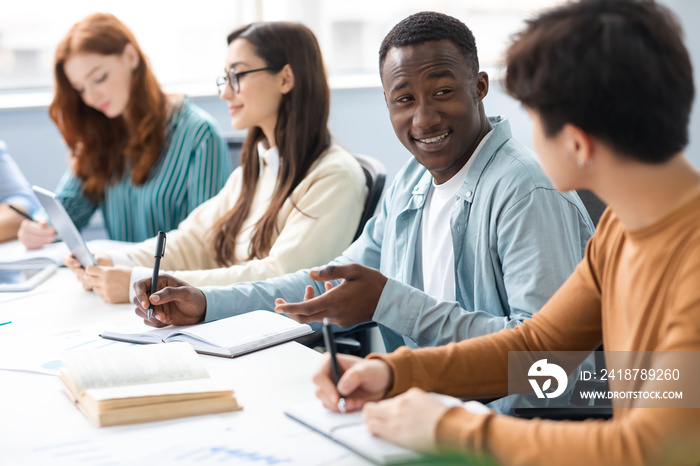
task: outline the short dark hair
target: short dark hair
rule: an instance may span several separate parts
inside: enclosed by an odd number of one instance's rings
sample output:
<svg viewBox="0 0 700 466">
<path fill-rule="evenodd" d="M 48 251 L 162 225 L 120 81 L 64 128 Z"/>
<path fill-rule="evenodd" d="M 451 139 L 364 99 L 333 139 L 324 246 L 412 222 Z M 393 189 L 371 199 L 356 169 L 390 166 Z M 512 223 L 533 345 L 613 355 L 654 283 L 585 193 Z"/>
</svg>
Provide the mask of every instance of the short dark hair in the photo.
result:
<svg viewBox="0 0 700 466">
<path fill-rule="evenodd" d="M 516 35 L 506 55 L 507 68 L 505 86 L 508 93 L 539 114 L 547 137 L 555 136 L 567 122 L 575 125 L 607 144 L 621 155 L 649 163 L 663 163 L 688 144 L 688 126 L 694 93 L 692 67 L 689 55 L 683 43 L 682 32 L 675 16 L 665 7 L 648 0 L 584 0 L 580 2 L 552 9 L 527 22 L 525 30 Z"/>
<path fill-rule="evenodd" d="M 379 67 L 380 75 L 388 51 L 392 48 L 420 44 L 430 41 L 450 40 L 458 47 L 467 61 L 469 68 L 476 75 L 479 70 L 479 64 L 475 39 L 470 29 L 461 21 L 453 17 L 437 12 L 424 11 L 411 15 L 394 26 L 384 39 L 379 50 Z"/>
</svg>

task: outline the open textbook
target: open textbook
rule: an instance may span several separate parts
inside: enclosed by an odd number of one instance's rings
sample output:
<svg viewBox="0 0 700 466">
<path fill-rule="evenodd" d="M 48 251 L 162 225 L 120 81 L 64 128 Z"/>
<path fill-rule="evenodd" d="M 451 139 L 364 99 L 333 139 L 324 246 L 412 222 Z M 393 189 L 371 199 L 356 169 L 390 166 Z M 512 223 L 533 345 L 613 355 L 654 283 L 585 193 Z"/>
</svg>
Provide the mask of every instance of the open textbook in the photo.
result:
<svg viewBox="0 0 700 466">
<path fill-rule="evenodd" d="M 240 409 L 230 387 L 224 382 L 211 379 L 202 362 L 189 345 L 182 343 L 174 343 L 165 345 L 145 346 L 115 346 L 97 351 L 89 350 L 65 353 L 60 379 L 68 396 L 95 426 L 110 426 L 237 410 Z"/>
<path fill-rule="evenodd" d="M 384 465 L 432 462 L 430 456 L 401 447 L 381 438 L 373 436 L 367 429 L 362 420 L 362 412 L 340 413 L 332 412 L 323 407 L 320 401 L 315 401 L 296 405 L 285 410 L 285 414 L 291 418 L 324 435 L 376 464 Z M 471 401 L 464 403 L 459 399 L 444 395 L 432 394 L 445 404 L 449 406 L 461 406 L 473 412 L 489 413 L 489 408 L 479 402 Z"/>
<path fill-rule="evenodd" d="M 254 311 L 223 319 L 193 326 L 172 326 L 159 329 L 145 330 L 149 328 L 142 324 L 118 331 L 103 331 L 100 336 L 107 339 L 143 344 L 181 341 L 189 343 L 198 353 L 227 357 L 234 357 L 285 342 L 313 332 L 308 324 L 301 324 L 283 315 L 268 311 Z"/>
</svg>

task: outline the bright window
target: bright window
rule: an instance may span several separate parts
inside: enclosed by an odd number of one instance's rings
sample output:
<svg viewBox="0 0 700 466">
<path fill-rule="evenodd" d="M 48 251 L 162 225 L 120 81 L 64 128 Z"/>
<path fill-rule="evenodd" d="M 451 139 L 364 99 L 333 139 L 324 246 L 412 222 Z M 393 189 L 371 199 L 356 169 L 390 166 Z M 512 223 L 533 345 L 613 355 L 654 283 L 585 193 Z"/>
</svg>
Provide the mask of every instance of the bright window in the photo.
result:
<svg viewBox="0 0 700 466">
<path fill-rule="evenodd" d="M 395 23 L 414 12 L 430 9 L 445 12 L 461 19 L 472 29 L 476 37 L 482 67 L 497 66 L 510 35 L 521 28 L 523 19 L 535 11 L 563 0 L 375 0 L 357 0 L 346 2 L 335 0 L 198 0 L 191 2 L 128 0 L 73 0 L 66 2 L 51 0 L 35 0 L 31 2 L 15 2 L 5 1 L 0 4 L 0 91 L 21 91 L 50 88 L 52 84 L 52 61 L 55 46 L 72 24 L 92 12 L 103 11 L 113 13 L 133 30 L 162 84 L 195 94 L 216 92 L 214 81 L 221 72 L 226 48 L 225 39 L 228 32 L 239 25 L 256 20 L 293 20 L 302 22 L 311 28 L 319 38 L 330 75 L 334 77 L 345 75 L 376 75 L 378 47 L 383 37 Z"/>
</svg>

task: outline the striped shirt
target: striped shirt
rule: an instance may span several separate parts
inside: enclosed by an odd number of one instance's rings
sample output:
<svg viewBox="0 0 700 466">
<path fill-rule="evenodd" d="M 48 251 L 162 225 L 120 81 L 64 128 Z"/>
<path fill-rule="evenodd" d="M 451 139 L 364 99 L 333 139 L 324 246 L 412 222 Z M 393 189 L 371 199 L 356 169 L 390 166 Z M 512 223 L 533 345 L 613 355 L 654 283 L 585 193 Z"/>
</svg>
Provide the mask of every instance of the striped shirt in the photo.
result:
<svg viewBox="0 0 700 466">
<path fill-rule="evenodd" d="M 155 236 L 159 230 L 168 231 L 175 229 L 180 222 L 201 203 L 216 195 L 225 183 L 232 169 L 227 145 L 221 136 L 213 118 L 192 103 L 185 96 L 179 109 L 171 116 L 166 132 L 166 142 L 161 155 L 145 183 L 137 187 L 131 180 L 131 172 L 126 169 L 120 180 L 106 188 L 103 202 L 95 204 L 83 195 L 82 182 L 69 169 L 60 182 L 57 195 L 79 230 L 87 225 L 92 215 L 98 208 L 102 210 L 109 239 L 122 241 L 139 242 Z"/>
</svg>

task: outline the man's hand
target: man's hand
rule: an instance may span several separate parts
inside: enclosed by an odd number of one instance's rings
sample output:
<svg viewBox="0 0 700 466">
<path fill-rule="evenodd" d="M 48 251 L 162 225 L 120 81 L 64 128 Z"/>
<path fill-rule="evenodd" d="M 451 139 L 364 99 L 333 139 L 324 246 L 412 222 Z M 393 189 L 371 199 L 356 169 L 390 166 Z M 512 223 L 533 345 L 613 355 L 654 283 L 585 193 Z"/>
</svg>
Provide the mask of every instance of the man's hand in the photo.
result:
<svg viewBox="0 0 700 466">
<path fill-rule="evenodd" d="M 275 302 L 275 311 L 282 313 L 295 320 L 302 323 L 321 321 L 326 317 L 333 323 L 346 328 L 372 319 L 380 297 L 387 280 L 379 271 L 357 264 L 332 265 L 310 271 L 309 275 L 313 280 L 320 281 L 343 279 L 342 283 L 334 288 L 326 283 L 326 292 L 315 298 L 312 287 L 307 287 L 304 299 L 301 303 L 290 303 L 278 298 Z"/>
<path fill-rule="evenodd" d="M 330 364 L 330 358 L 326 355 L 322 364 L 317 371 L 313 378 L 316 389 L 316 395 L 327 409 L 338 412 L 339 392 L 345 399 L 347 412 L 359 410 L 368 401 L 380 400 L 393 384 L 393 377 L 391 369 L 384 361 L 372 359 L 367 360 L 353 356 L 338 354 L 337 358 L 339 369 L 343 374 L 336 387 L 334 382 Z"/>
<path fill-rule="evenodd" d="M 393 398 L 376 403 L 367 403 L 363 410 L 363 419 L 369 431 L 374 435 L 388 439 L 392 442 L 410 449 L 418 451 L 430 452 L 435 450 L 436 442 L 436 429 L 439 421 L 450 407 L 442 403 L 436 398 L 417 388 L 413 388 L 405 393 Z"/>
<path fill-rule="evenodd" d="M 151 284 L 151 278 L 141 280 L 134 283 L 135 296 L 134 300 L 136 314 L 143 318 L 145 324 L 156 327 L 162 327 L 168 325 L 191 325 L 203 321 L 206 311 L 206 298 L 200 290 L 184 282 L 166 274 L 160 274 L 157 283 L 157 291 L 149 296 Z M 154 304 L 154 311 L 150 320 L 147 317 L 150 303 Z"/>
</svg>

